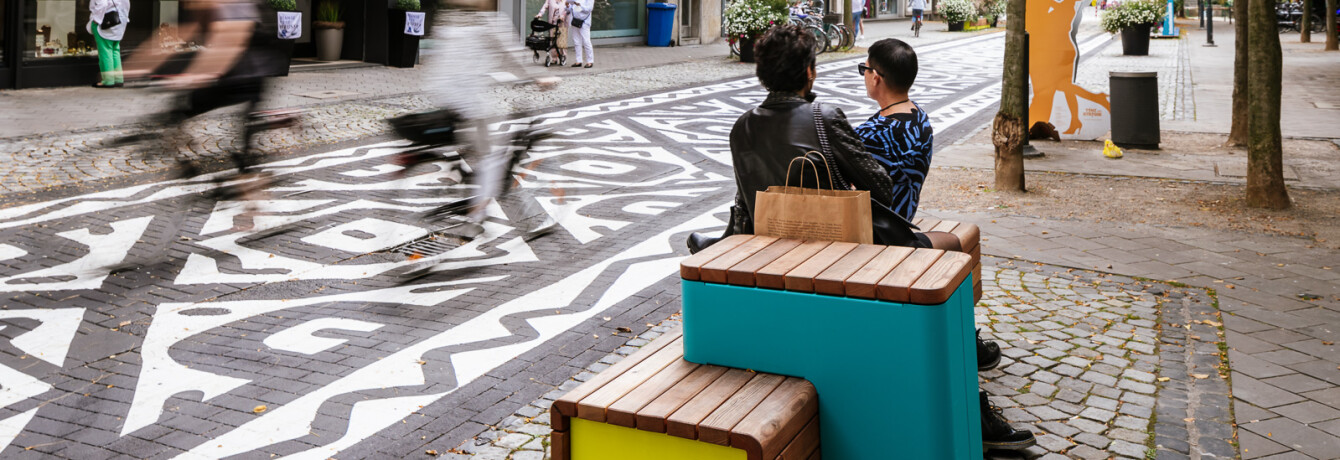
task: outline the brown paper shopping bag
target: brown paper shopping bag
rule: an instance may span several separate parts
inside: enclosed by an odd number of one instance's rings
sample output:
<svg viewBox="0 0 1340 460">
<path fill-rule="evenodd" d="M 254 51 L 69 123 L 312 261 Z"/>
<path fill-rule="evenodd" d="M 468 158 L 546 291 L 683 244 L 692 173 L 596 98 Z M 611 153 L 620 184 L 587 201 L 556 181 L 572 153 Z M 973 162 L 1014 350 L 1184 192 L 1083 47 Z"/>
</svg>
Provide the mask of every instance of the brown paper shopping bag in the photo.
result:
<svg viewBox="0 0 1340 460">
<path fill-rule="evenodd" d="M 756 194 L 754 217 L 755 235 L 785 238 L 835 241 L 868 244 L 873 243 L 873 232 L 869 191 L 812 189 L 789 186 L 789 167 L 786 186 L 772 186 Z M 792 163 L 801 160 L 801 174 L 804 174 L 804 164 L 814 166 L 811 160 L 798 156 Z M 817 168 L 815 168 L 816 186 L 818 182 Z"/>
</svg>

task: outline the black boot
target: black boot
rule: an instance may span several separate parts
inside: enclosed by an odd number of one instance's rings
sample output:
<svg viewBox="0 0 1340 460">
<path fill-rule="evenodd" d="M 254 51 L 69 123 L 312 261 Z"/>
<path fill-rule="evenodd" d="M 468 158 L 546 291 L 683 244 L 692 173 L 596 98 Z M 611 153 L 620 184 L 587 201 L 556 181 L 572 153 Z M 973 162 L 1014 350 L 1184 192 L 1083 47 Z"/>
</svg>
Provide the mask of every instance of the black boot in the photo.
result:
<svg viewBox="0 0 1340 460">
<path fill-rule="evenodd" d="M 1036 444 L 1036 440 L 1033 434 L 1027 430 L 1016 430 L 1000 415 L 1001 409 L 997 407 L 991 406 L 986 393 L 979 390 L 981 410 L 983 446 L 984 450 L 998 449 L 1003 450 L 1023 450 Z"/>
<path fill-rule="evenodd" d="M 977 329 L 977 339 L 976 337 L 978 366 L 979 371 L 989 370 L 997 367 L 1001 359 L 1001 351 L 998 345 L 992 341 L 984 341 L 980 335 L 980 329 Z"/>
</svg>

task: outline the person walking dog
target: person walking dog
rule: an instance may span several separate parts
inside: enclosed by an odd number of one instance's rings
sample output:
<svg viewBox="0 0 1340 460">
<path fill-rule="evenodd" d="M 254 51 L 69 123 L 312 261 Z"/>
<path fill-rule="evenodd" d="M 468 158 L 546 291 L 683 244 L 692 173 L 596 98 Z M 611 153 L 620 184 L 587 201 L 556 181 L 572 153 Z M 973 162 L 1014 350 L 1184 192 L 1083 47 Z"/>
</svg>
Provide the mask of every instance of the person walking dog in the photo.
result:
<svg viewBox="0 0 1340 460">
<path fill-rule="evenodd" d="M 130 4 L 129 0 L 93 0 L 89 3 L 90 19 L 86 26 L 87 31 L 93 35 L 98 52 L 98 58 L 101 81 L 93 86 L 99 88 L 124 87 L 124 79 L 120 43 L 123 39 L 129 18 Z"/>
<path fill-rule="evenodd" d="M 571 27 L 570 31 L 572 36 L 575 55 L 573 67 L 581 67 L 592 68 L 594 63 L 594 55 L 590 37 L 592 13 L 594 5 L 594 0 L 566 0 L 568 7 Z"/>
</svg>

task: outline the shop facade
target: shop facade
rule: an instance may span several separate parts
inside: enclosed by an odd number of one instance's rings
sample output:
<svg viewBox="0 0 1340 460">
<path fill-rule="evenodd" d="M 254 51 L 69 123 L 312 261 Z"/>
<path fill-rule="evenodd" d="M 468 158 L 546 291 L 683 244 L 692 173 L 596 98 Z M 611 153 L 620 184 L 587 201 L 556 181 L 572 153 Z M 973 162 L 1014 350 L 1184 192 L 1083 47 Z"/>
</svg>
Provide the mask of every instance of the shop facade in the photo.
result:
<svg viewBox="0 0 1340 460">
<path fill-rule="evenodd" d="M 0 89 L 91 85 L 99 79 L 96 52 L 92 36 L 85 28 L 89 15 L 89 0 L 0 0 Z M 183 11 L 181 2 L 174 0 L 130 0 L 129 20 L 121 48 L 126 59 L 144 43 L 152 41 L 152 52 L 189 52 L 197 46 L 178 39 L 177 30 Z M 340 5 L 345 26 L 340 60 L 386 63 L 388 54 L 388 0 L 337 0 Z M 315 0 L 296 0 L 297 10 L 302 13 L 302 35 L 294 42 L 293 57 L 298 58 L 316 56 L 311 25 Z"/>
</svg>

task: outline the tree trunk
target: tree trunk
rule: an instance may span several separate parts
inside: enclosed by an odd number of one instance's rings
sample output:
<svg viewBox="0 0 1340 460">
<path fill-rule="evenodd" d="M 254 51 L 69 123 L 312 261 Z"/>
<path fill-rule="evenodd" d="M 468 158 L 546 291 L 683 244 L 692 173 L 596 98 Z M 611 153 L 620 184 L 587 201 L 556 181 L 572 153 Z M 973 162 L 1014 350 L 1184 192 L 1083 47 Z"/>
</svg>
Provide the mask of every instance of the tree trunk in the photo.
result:
<svg viewBox="0 0 1340 460">
<path fill-rule="evenodd" d="M 1247 145 L 1248 119 L 1247 103 L 1249 38 L 1248 27 L 1248 17 L 1247 12 L 1251 0 L 1236 0 L 1233 9 L 1235 32 L 1234 83 L 1232 94 L 1232 119 L 1230 132 L 1227 145 L 1241 147 Z"/>
<path fill-rule="evenodd" d="M 1301 17 L 1301 24 L 1300 43 L 1311 43 L 1311 31 L 1312 23 L 1310 14 L 1313 9 L 1313 0 L 1303 0 L 1303 13 Z"/>
<path fill-rule="evenodd" d="M 997 190 L 1022 192 L 1026 191 L 1022 148 L 1027 136 L 1027 96 L 1024 83 L 1028 77 L 1024 72 L 1023 61 L 1025 42 L 1025 19 L 1026 11 L 1025 0 L 1009 0 L 1007 16 L 1009 20 L 1007 26 L 1000 108 L 993 122 L 993 143 L 995 147 L 995 185 Z"/>
<path fill-rule="evenodd" d="M 1337 39 L 1337 19 L 1336 15 L 1337 7 L 1337 0 L 1326 0 L 1326 24 L 1327 36 L 1325 50 L 1330 51 L 1340 50 L 1340 40 Z"/>
<path fill-rule="evenodd" d="M 1251 72 L 1248 78 L 1248 103 L 1249 123 L 1246 201 L 1248 206 L 1272 209 L 1286 209 L 1290 207 L 1290 200 L 1283 180 L 1281 128 L 1280 124 L 1282 65 L 1282 53 L 1274 14 L 1275 0 L 1237 0 L 1251 2 L 1249 31 L 1251 44 L 1249 55 Z"/>
</svg>

